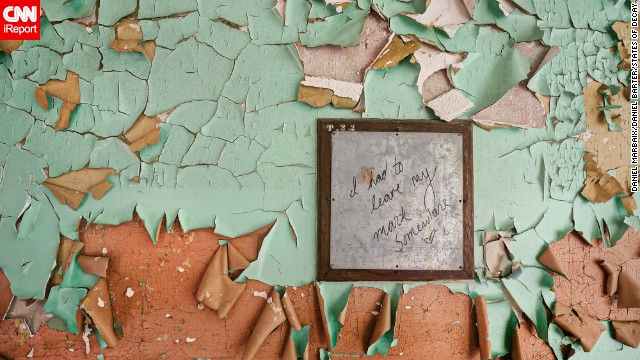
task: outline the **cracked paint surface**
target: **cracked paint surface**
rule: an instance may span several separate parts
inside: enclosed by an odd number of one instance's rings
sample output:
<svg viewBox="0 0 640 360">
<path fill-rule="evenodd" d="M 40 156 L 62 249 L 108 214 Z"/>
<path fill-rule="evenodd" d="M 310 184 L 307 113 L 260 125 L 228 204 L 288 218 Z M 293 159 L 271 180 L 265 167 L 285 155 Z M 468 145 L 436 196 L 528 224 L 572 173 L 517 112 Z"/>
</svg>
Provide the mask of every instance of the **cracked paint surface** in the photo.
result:
<svg viewBox="0 0 640 360">
<path fill-rule="evenodd" d="M 606 320 L 640 320 L 640 309 L 628 308 L 617 308 L 617 297 L 608 297 L 605 291 L 605 282 L 606 274 L 598 262 L 603 260 L 623 264 L 634 274 L 634 278 L 638 278 L 638 257 L 640 253 L 640 246 L 637 235 L 630 229 L 613 248 L 605 248 L 600 240 L 591 247 L 579 236 L 573 233 L 568 234 L 560 241 L 551 245 L 552 251 L 565 271 L 565 277 L 555 274 L 553 275 L 556 288 L 556 299 L 599 319 Z"/>
<path fill-rule="evenodd" d="M 105 248 L 111 260 L 107 273 L 115 323 L 120 323 L 124 337 L 120 338 L 116 348 L 101 349 L 95 336 L 89 335 L 91 355 L 102 354 L 107 358 L 123 358 L 132 351 L 146 358 L 159 358 L 206 357 L 240 358 L 272 286 L 260 282 L 249 280 L 246 288 L 226 319 L 220 319 L 211 309 L 199 305 L 192 294 L 218 243 L 212 231 L 200 230 L 184 233 L 176 226 L 170 234 L 163 233 L 157 246 L 151 247 L 144 245 L 149 241 L 142 220 L 136 219 L 122 225 L 114 226 L 91 225 L 80 233 L 80 239 L 85 245 L 85 254 L 100 255 Z M 391 357 L 419 357 L 425 352 L 450 347 L 460 350 L 459 359 L 477 352 L 477 348 L 469 298 L 462 294 L 451 294 L 445 286 L 427 285 L 415 289 L 403 295 L 398 308 L 396 335 L 405 347 L 392 348 Z M 57 331 L 45 324 L 32 339 L 14 335 L 14 320 L 2 321 L 0 355 L 11 357 L 22 357 L 34 348 L 33 358 L 70 357 L 70 348 L 83 353 L 85 346 L 81 336 Z M 369 287 L 356 287 L 349 296 L 345 323 L 335 352 L 346 354 L 360 354 L 365 351 L 374 325 L 374 312 L 378 311 L 385 291 Z M 318 359 L 318 349 L 326 347 L 316 288 L 312 284 L 301 287 L 287 287 L 287 294 L 291 299 L 301 324 L 310 326 L 309 339 L 310 359 Z M 280 358 L 289 331 L 287 326 L 282 326 L 269 336 L 260 348 L 262 358 Z M 417 333 L 413 329 L 422 326 L 431 315 L 439 319 Z M 431 342 L 441 333 L 447 335 L 436 343 Z M 198 339 L 192 344 L 186 342 L 187 337 Z M 127 295 L 128 288 L 134 291 L 132 297 Z"/>
<path fill-rule="evenodd" d="M 548 325 L 556 298 L 601 320 L 638 320 L 634 309 L 620 310 L 602 291 L 605 277 L 595 257 L 613 258 L 619 263 L 637 255 L 629 223 L 640 229 L 639 210 L 625 211 L 629 199 L 625 130 L 628 126 L 628 39 L 621 27 L 630 15 L 625 1 L 590 0 L 586 6 L 577 1 L 420 0 L 404 2 L 388 0 L 329 1 L 305 0 L 205 1 L 134 0 L 57 2 L 42 0 L 41 41 L 0 44 L 0 170 L 0 266 L 15 297 L 48 299 L 47 284 L 56 265 L 56 249 L 62 237 L 85 242 L 84 254 L 111 256 L 108 280 L 115 320 L 125 333 L 118 346 L 104 353 L 120 357 L 137 348 L 150 357 L 240 357 L 265 301 L 253 293 L 271 293 L 271 285 L 285 286 L 303 326 L 310 323 L 308 345 L 314 359 L 321 349 L 334 348 L 335 353 L 418 358 L 448 348 L 461 358 L 479 357 L 470 300 L 482 294 L 486 299 L 493 356 L 512 352 L 513 319 L 519 318 L 522 353 L 533 343 L 546 340 L 556 353 L 568 340 L 554 324 Z M 316 276 L 316 118 L 471 119 L 481 126 L 474 126 L 474 214 L 476 278 L 473 283 L 417 286 L 399 296 L 400 284 L 358 284 L 347 296 L 344 324 L 338 322 L 344 303 L 330 292 L 324 295 L 329 308 L 320 306 L 314 281 Z M 248 284 L 224 322 L 207 308 L 199 309 L 191 293 L 218 246 L 212 230 L 227 238 L 237 237 L 274 222 L 257 257 L 236 281 Z M 82 337 L 45 328 L 27 340 L 19 320 L 0 322 L 7 346 L 0 353 L 9 357 L 26 356 L 33 345 L 34 357 L 83 353 Z M 493 230 L 514 232 L 510 261 L 522 268 L 496 283 L 483 278 L 482 232 Z M 622 191 L 593 204 L 584 193 L 586 153 L 596 156 L 601 170 L 620 181 Z M 637 355 L 632 349 L 613 340 L 613 332 L 607 330 L 590 353 L 573 343 L 575 357 Z M 97 280 L 72 263 L 58 285 L 67 292 L 89 290 Z M 370 348 L 369 339 L 386 292 L 391 300 L 391 328 Z M 286 324 L 277 328 L 259 349 L 264 357 L 279 357 L 290 334 Z M 548 274 L 537 258 L 549 244 L 568 274 Z M 401 44 L 409 49 L 386 66 L 372 66 L 384 51 Z M 303 101 L 301 86 L 331 91 L 330 101 Z M 105 172 L 98 182 L 87 173 L 101 169 Z M 99 347 L 96 337 L 89 336 L 93 355 Z M 579 231 L 592 248 L 577 239 L 571 230 Z M 534 356 L 545 358 L 550 352 L 536 351 Z M 352 285 L 325 285 L 325 290 Z"/>
</svg>

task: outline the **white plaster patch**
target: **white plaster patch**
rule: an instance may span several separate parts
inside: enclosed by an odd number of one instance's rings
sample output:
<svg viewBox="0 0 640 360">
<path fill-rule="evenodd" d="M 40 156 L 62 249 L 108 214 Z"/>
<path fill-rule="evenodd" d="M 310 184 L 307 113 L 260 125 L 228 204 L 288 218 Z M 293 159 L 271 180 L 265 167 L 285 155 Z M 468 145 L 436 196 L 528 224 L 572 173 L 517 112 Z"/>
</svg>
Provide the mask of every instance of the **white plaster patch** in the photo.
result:
<svg viewBox="0 0 640 360">
<path fill-rule="evenodd" d="M 587 141 L 594 135 L 591 131 L 587 130 L 586 131 L 574 137 L 580 140 Z"/>
<path fill-rule="evenodd" d="M 82 336 L 82 338 L 85 344 L 85 353 L 87 356 L 90 352 L 90 344 L 89 339 L 88 337 L 92 330 L 91 329 L 88 324 L 85 324 L 84 329 Z"/>
<path fill-rule="evenodd" d="M 423 85 L 429 76 L 439 70 L 448 69 L 451 64 L 458 68 L 462 68 L 462 56 L 458 54 L 443 52 L 434 47 L 428 46 L 423 46 L 412 54 L 420 66 L 420 70 L 417 82 L 418 90 L 422 96 Z"/>
<path fill-rule="evenodd" d="M 363 91 L 363 84 L 318 77 L 306 76 L 302 83 L 304 85 L 313 87 L 331 89 L 336 96 L 348 98 L 352 99 L 354 101 L 358 101 Z"/>
<path fill-rule="evenodd" d="M 429 106 L 439 118 L 445 121 L 449 121 L 453 120 L 467 111 L 472 108 L 474 104 L 468 99 L 457 89 L 454 89 L 427 103 L 427 106 Z"/>
<path fill-rule="evenodd" d="M 409 14 L 407 15 L 422 24 L 432 27 L 434 26 L 442 29 L 448 32 L 449 36 L 455 35 L 457 28 L 471 19 L 469 11 L 462 0 L 442 0 L 431 2 L 424 13 L 420 14 Z M 451 34 L 446 29 L 453 30 Z"/>
<path fill-rule="evenodd" d="M 263 292 L 255 291 L 253 293 L 254 298 L 255 297 L 261 297 L 265 299 L 266 300 L 268 296 L 266 292 L 262 291 Z"/>
</svg>

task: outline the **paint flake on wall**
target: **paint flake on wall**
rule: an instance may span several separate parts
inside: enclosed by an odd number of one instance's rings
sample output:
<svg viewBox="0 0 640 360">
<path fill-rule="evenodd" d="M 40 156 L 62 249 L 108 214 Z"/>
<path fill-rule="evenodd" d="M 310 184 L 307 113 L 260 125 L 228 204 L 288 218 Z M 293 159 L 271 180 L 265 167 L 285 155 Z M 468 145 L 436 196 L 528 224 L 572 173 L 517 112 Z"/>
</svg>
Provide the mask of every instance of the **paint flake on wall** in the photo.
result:
<svg viewBox="0 0 640 360">
<path fill-rule="evenodd" d="M 629 133 L 630 124 L 631 14 L 626 2 L 602 1 L 455 0 L 369 1 L 265 0 L 256 2 L 143 0 L 42 2 L 40 41 L 0 41 L 0 249 L 0 284 L 10 309 L 0 327 L 0 356 L 18 357 L 76 356 L 86 349 L 88 354 L 126 357 L 121 348 L 135 346 L 148 357 L 204 357 L 211 353 L 248 358 L 320 358 L 344 355 L 424 356 L 453 348 L 453 358 L 491 358 L 511 353 L 513 358 L 551 358 L 569 350 L 575 358 L 637 357 L 640 283 L 630 224 L 640 225 L 636 195 L 630 192 Z M 316 284 L 316 122 L 318 118 L 384 118 L 474 122 L 474 215 L 476 280 L 463 284 L 406 284 L 407 292 L 400 294 L 400 284 Z M 211 311 L 217 312 L 207 335 L 198 318 Z M 198 309 L 187 311 L 172 302 L 177 299 Z M 477 327 L 470 316 L 473 303 L 479 316 Z M 497 239 L 482 234 L 507 234 L 511 236 Z M 15 334 L 34 335 L 21 343 Z M 78 338 L 52 330 L 56 328 L 76 334 Z M 428 329 L 414 332 L 417 323 Z"/>
</svg>

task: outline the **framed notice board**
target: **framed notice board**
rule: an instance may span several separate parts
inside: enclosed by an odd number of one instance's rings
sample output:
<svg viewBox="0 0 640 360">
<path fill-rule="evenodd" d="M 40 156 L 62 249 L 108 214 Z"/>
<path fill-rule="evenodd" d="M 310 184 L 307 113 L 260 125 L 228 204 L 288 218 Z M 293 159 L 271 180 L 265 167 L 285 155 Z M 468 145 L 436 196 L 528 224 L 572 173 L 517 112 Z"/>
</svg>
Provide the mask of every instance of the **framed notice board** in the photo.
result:
<svg viewBox="0 0 640 360">
<path fill-rule="evenodd" d="M 447 123 L 439 121 L 352 120 L 319 119 L 317 127 L 318 137 L 318 279 L 326 281 L 417 281 L 467 279 L 473 279 L 473 228 L 472 129 L 470 121 L 454 121 Z"/>
</svg>

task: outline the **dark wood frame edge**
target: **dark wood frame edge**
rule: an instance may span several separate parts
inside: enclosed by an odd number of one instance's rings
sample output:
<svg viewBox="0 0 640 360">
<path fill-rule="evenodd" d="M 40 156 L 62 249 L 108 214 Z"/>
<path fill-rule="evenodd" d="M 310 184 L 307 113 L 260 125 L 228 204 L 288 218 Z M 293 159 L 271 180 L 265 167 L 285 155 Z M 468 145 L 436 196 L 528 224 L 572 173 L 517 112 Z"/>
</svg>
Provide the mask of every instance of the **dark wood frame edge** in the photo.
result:
<svg viewBox="0 0 640 360">
<path fill-rule="evenodd" d="M 452 121 L 448 123 L 436 120 L 394 120 L 372 119 L 363 120 L 355 119 L 317 119 L 317 208 L 318 212 L 317 229 L 317 281 L 393 281 L 398 282 L 409 281 L 458 280 L 473 280 L 474 266 L 473 169 L 473 129 L 471 121 Z M 350 131 L 377 131 L 461 133 L 463 137 L 463 192 L 464 196 L 463 215 L 465 226 L 463 230 L 463 268 L 459 270 L 390 270 L 368 269 L 331 269 L 330 264 L 330 244 L 331 186 L 330 181 L 319 181 L 323 178 L 331 180 L 331 132 L 336 131 L 349 131 L 350 125 L 357 125 L 357 128 Z M 326 125 L 332 125 L 337 129 L 330 131 L 326 129 Z"/>
</svg>

